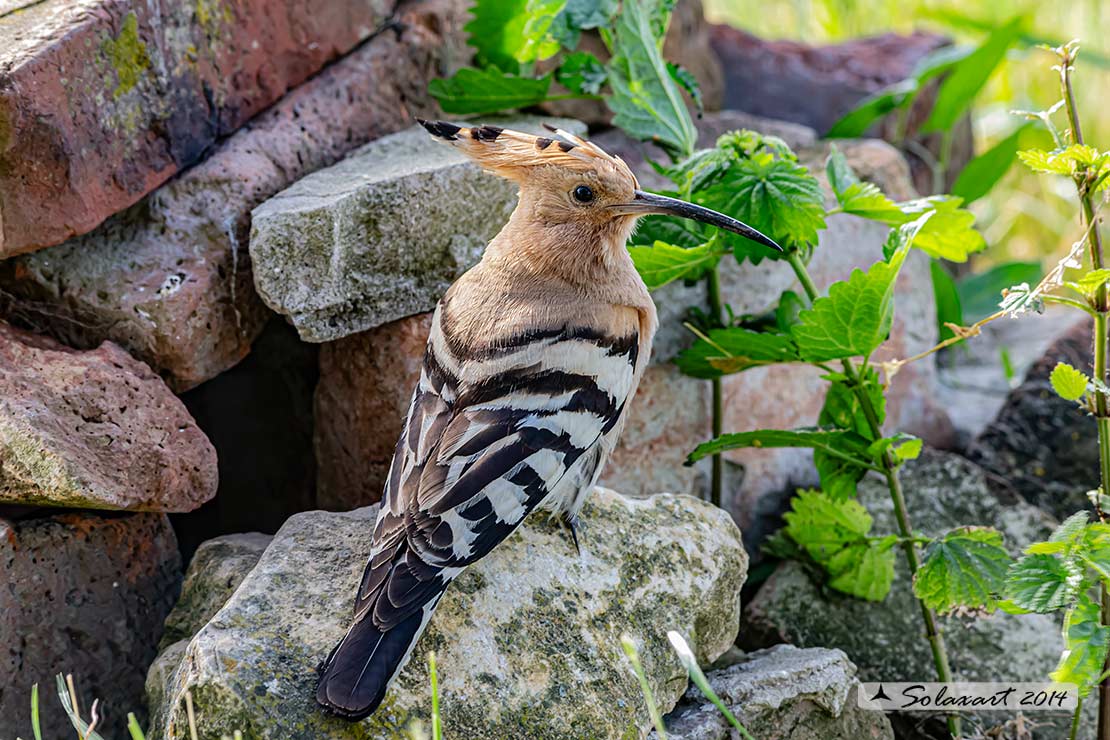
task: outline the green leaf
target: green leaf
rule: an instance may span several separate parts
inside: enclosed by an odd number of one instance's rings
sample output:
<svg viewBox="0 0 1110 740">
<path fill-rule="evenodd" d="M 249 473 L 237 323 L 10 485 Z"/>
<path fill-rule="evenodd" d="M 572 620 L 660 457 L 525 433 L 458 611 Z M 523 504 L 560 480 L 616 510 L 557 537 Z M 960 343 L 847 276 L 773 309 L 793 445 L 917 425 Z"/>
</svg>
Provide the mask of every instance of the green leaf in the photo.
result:
<svg viewBox="0 0 1110 740">
<path fill-rule="evenodd" d="M 505 72 L 518 73 L 522 65 L 549 58 L 559 52 L 560 44 L 552 32 L 553 23 L 563 11 L 567 0 L 477 0 L 471 10 L 473 18 L 464 28 L 469 35 L 468 42 L 476 51 L 476 63 L 482 67 L 492 65 Z"/>
<path fill-rule="evenodd" d="M 1029 167 L 1037 172 L 1073 176 L 1084 168 L 1100 171 L 1110 160 L 1110 153 L 1102 153 L 1088 145 L 1073 144 L 1064 148 L 1051 151 L 1037 149 L 1018 152 L 1018 157 Z"/>
<path fill-rule="evenodd" d="M 704 106 L 701 88 L 696 78 L 689 70 L 682 66 L 668 61 L 667 66 L 669 72 L 673 80 L 684 90 L 688 93 L 700 117 L 704 110 Z"/>
<path fill-rule="evenodd" d="M 906 219 L 900 208 L 874 184 L 861 182 L 842 153 L 834 145 L 826 164 L 826 173 L 834 193 L 843 212 L 896 225 L 912 219 Z"/>
<path fill-rule="evenodd" d="M 482 70 L 462 67 L 453 77 L 433 79 L 429 84 L 429 91 L 437 100 L 445 113 L 458 114 L 490 113 L 531 106 L 540 103 L 546 98 L 552 79 L 550 74 L 538 79 L 526 78 L 503 73 L 493 68 Z"/>
<path fill-rule="evenodd" d="M 588 52 L 575 52 L 566 55 L 556 73 L 556 80 L 565 87 L 577 93 L 596 95 L 607 80 L 607 73 L 605 68 L 596 56 Z"/>
<path fill-rule="evenodd" d="M 965 527 L 950 531 L 940 538 L 932 541 L 925 549 L 923 562 L 914 577 L 913 591 L 925 605 L 941 613 L 947 613 L 958 607 L 994 609 L 997 595 L 1001 592 L 1011 559 L 1002 544 L 1002 535 L 994 529 L 977 527 Z"/>
<path fill-rule="evenodd" d="M 650 245 L 657 241 L 662 241 L 672 245 L 690 248 L 696 247 L 707 242 L 709 238 L 707 233 L 709 229 L 692 220 L 677 217 L 653 215 L 640 219 L 637 229 L 629 242 L 634 245 Z"/>
<path fill-rule="evenodd" d="M 956 283 L 939 260 L 930 260 L 930 269 L 937 316 L 938 336 L 939 341 L 943 341 L 955 336 L 947 324 L 953 324 L 960 327 L 965 323 L 960 299 Z"/>
<path fill-rule="evenodd" d="M 826 452 L 831 456 L 865 467 L 871 466 L 866 456 L 868 441 L 853 432 L 801 428 L 794 430 L 761 430 L 748 432 L 725 434 L 713 440 L 701 444 L 687 457 L 687 465 L 705 457 L 738 448 L 809 448 Z"/>
<path fill-rule="evenodd" d="M 826 565 L 831 577 L 829 584 L 831 588 L 861 599 L 876 602 L 883 600 L 889 592 L 894 576 L 894 553 L 889 546 L 883 547 L 868 543 L 847 547 L 832 557 Z"/>
<path fill-rule="evenodd" d="M 661 241 L 656 241 L 652 247 L 636 246 L 627 248 L 637 270 L 649 290 L 654 290 L 678 279 L 699 279 L 706 269 L 712 268 L 720 259 L 722 252 L 718 247 L 706 244 L 691 248 L 673 246 Z"/>
<path fill-rule="evenodd" d="M 976 96 L 1005 57 L 1008 50 L 1022 32 L 1022 19 L 1018 17 L 993 31 L 981 46 L 954 66 L 948 76 L 943 80 L 937 93 L 935 102 L 928 118 L 921 128 L 921 133 L 928 133 L 952 128 L 969 107 Z"/>
<path fill-rule="evenodd" d="M 1020 262 L 1016 261 L 997 265 L 982 273 L 972 274 L 959 280 L 956 285 L 966 321 L 971 322 L 977 321 L 996 312 L 1003 290 L 1020 283 L 1037 284 L 1040 280 L 1042 273 L 1040 262 Z"/>
<path fill-rule="evenodd" d="M 863 410 L 858 396 L 853 387 L 845 380 L 838 379 L 831 382 L 822 408 L 818 418 L 818 425 L 823 428 L 833 427 L 854 432 L 870 441 L 874 441 L 869 422 Z M 881 383 L 877 372 L 870 367 L 860 379 L 860 385 L 870 401 L 880 426 L 885 420 L 885 400 Z"/>
<path fill-rule="evenodd" d="M 1059 683 L 1074 683 L 1079 686 L 1079 696 L 1085 696 L 1096 683 L 1103 670 L 1110 644 L 1110 627 L 1101 625 L 1099 605 L 1088 596 L 1082 595 L 1076 605 L 1069 610 L 1065 617 L 1064 624 L 1065 650 L 1057 667 L 1050 677 Z"/>
<path fill-rule="evenodd" d="M 814 301 L 812 308 L 801 313 L 798 324 L 792 327 L 792 334 L 804 360 L 816 362 L 870 355 L 888 336 L 892 322 L 894 284 L 911 243 L 929 217 L 923 218 L 892 231 L 888 242 L 893 246 L 890 261 L 876 263 L 865 273 L 856 268 L 848 280 L 830 285 L 829 294 Z"/>
<path fill-rule="evenodd" d="M 1110 524 L 1096 522 L 1087 526 L 1082 546 L 1078 552 L 1084 562 L 1095 570 L 1104 581 L 1110 583 Z"/>
<path fill-rule="evenodd" d="M 1082 294 L 1089 297 L 1093 297 L 1102 285 L 1110 281 L 1110 269 L 1101 268 L 1089 271 L 1074 283 L 1068 283 L 1068 285 L 1073 287 Z"/>
<path fill-rule="evenodd" d="M 906 103 L 919 90 L 919 83 L 911 78 L 899 82 L 882 89 L 861 101 L 856 107 L 836 122 L 825 134 L 825 138 L 861 138 L 876 121 Z"/>
<path fill-rule="evenodd" d="M 566 6 L 564 12 L 567 16 L 572 27 L 581 30 L 587 30 L 609 25 L 610 21 L 617 11 L 619 4 L 619 0 L 566 0 Z"/>
<path fill-rule="evenodd" d="M 773 151 L 765 149 L 754 153 L 748 158 L 737 159 L 717 181 L 695 195 L 695 200 L 700 204 L 739 219 L 781 244 L 798 246 L 817 244 L 818 230 L 825 228 L 823 196 L 818 182 L 805 167 L 790 159 L 777 157 Z M 738 260 L 747 258 L 754 262 L 766 257 L 778 259 L 777 253 L 730 232 L 722 232 L 722 237 L 733 250 Z"/>
<path fill-rule="evenodd" d="M 933 214 L 914 239 L 912 245 L 934 258 L 964 263 L 970 254 L 982 250 L 986 245 L 983 236 L 974 229 L 975 217 L 971 212 L 960 207 L 961 199 L 948 196 L 931 196 L 931 197 L 897 204 L 907 221 L 915 219 L 926 213 Z"/>
<path fill-rule="evenodd" d="M 888 594 L 894 575 L 894 559 L 891 547 L 898 538 L 868 538 L 873 519 L 858 501 L 847 499 L 834 499 L 815 490 L 803 490 L 791 501 L 792 511 L 785 514 L 785 534 L 828 572 L 830 587 L 863 599 L 879 601 Z"/>
<path fill-rule="evenodd" d="M 709 331 L 707 338 L 700 338 L 689 348 L 683 351 L 675 360 L 676 364 L 683 373 L 694 377 L 710 379 L 742 371 L 757 366 L 794 361 L 798 359 L 797 350 L 790 336 L 764 332 L 755 332 L 738 326 Z"/>
<path fill-rule="evenodd" d="M 806 303 L 796 292 L 787 290 L 782 293 L 775 310 L 775 317 L 776 327 L 780 333 L 789 336 L 791 327 L 797 322 L 801 311 L 806 307 Z"/>
<path fill-rule="evenodd" d="M 1020 607 L 1038 613 L 1048 613 L 1066 606 L 1075 596 L 1080 579 L 1070 579 L 1074 575 L 1060 558 L 1045 554 L 1031 554 L 1023 557 L 1010 567 L 1006 580 L 1005 591 L 1007 598 Z"/>
<path fill-rule="evenodd" d="M 617 17 L 611 32 L 603 29 L 602 36 L 612 56 L 608 66 L 608 73 L 612 94 L 605 99 L 614 114 L 613 124 L 634 138 L 656 143 L 676 158 L 688 157 L 696 148 L 697 133 L 678 88 L 661 54 L 661 36 L 655 37 L 652 14 L 660 15 L 660 6 L 656 0 L 644 0 L 640 2 L 625 3 Z"/>
<path fill-rule="evenodd" d="M 1083 535 L 1085 533 L 1089 516 L 1086 511 L 1080 511 L 1068 517 L 1054 530 L 1050 536 L 1049 541 L 1056 543 L 1065 543 L 1070 546 L 1076 544 Z"/>
<path fill-rule="evenodd" d="M 1069 401 L 1077 401 L 1085 395 L 1090 380 L 1085 374 L 1066 363 L 1058 362 L 1050 375 L 1050 381 L 1053 388 L 1059 396 Z"/>
<path fill-rule="evenodd" d="M 834 500 L 816 490 L 800 490 L 791 501 L 792 510 L 784 515 L 786 525 L 785 530 L 789 537 L 819 563 L 824 563 L 843 547 L 860 542 L 869 534 L 873 523 L 872 518 L 857 500 Z"/>
<path fill-rule="evenodd" d="M 681 187 L 687 184 L 689 192 L 694 192 L 702 190 L 728 170 L 735 158 L 734 152 L 718 147 L 707 149 L 700 149 L 685 159 L 669 168 L 664 168 L 664 174 Z"/>
<path fill-rule="evenodd" d="M 1008 171 L 1016 159 L 1019 143 L 1023 134 L 1030 128 L 1031 124 L 1026 123 L 992 147 L 969 162 L 960 173 L 951 189 L 951 193 L 961 198 L 966 205 L 987 194 Z"/>
</svg>

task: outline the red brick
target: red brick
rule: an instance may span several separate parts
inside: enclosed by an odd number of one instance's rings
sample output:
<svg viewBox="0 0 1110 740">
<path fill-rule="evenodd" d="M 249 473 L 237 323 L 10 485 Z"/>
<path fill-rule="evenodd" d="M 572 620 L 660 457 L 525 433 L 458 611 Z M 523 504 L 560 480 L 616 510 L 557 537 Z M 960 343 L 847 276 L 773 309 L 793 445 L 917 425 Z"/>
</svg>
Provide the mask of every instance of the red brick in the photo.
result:
<svg viewBox="0 0 1110 740">
<path fill-rule="evenodd" d="M 179 170 L 199 160 L 218 139 L 227 136 L 329 62 L 352 49 L 381 26 L 395 5 L 391 0 L 199 0 L 192 2 L 103 0 L 95 3 L 46 0 L 0 16 L 0 257 L 36 250 L 89 231 L 110 215 L 133 204 Z"/>
<path fill-rule="evenodd" d="M 247 244 L 252 208 L 306 174 L 330 164 L 366 141 L 411 125 L 416 115 L 429 115 L 434 109 L 425 85 L 448 62 L 461 39 L 462 3 L 457 0 L 404 2 L 397 13 L 401 29 L 379 35 L 286 96 L 280 102 L 216 147 L 207 159 L 155 191 L 138 206 L 111 218 L 91 233 L 46 250 L 0 262 L 0 314 L 75 346 L 92 347 L 107 339 L 116 342 L 160 372 L 175 391 L 185 391 L 238 363 L 247 353 L 269 314 L 255 293 Z"/>
</svg>

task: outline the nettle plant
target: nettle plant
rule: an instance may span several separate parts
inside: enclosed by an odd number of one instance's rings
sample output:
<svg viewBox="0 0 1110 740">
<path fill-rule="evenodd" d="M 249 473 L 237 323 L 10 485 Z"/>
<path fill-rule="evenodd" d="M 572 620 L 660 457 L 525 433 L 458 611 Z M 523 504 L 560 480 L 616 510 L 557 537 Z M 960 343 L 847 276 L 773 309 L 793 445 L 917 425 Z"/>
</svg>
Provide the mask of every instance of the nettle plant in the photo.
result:
<svg viewBox="0 0 1110 740">
<path fill-rule="evenodd" d="M 971 327 L 958 330 L 956 339 L 974 335 L 985 322 L 1004 316 L 1016 317 L 1043 310 L 1045 303 L 1063 304 L 1092 316 L 1094 343 L 1090 375 L 1065 363 L 1059 363 L 1049 377 L 1056 393 L 1096 419 L 1100 458 L 1100 487 L 1087 493 L 1096 518 L 1092 522 L 1089 511 L 1081 511 L 1066 519 L 1047 541 L 1030 544 L 1023 557 L 983 581 L 989 599 L 954 599 L 953 604 L 1002 609 L 1012 613 L 1048 613 L 1062 611 L 1065 648 L 1051 679 L 1064 683 L 1076 683 L 1083 698 L 1097 685 L 1100 689 L 1098 738 L 1110 739 L 1110 667 L 1106 666 L 1110 645 L 1110 448 L 1110 409 L 1108 319 L 1110 312 L 1110 271 L 1103 249 L 1100 211 L 1110 197 L 1110 152 L 1100 151 L 1085 142 L 1071 82 L 1079 46 L 1074 42 L 1051 50 L 1058 58 L 1061 100 L 1047 110 L 1022 115 L 1042 123 L 1052 137 L 1054 148 L 1019 151 L 1019 158 L 1034 171 L 1068 177 L 1075 184 L 1083 231 L 1068 253 L 1034 288 L 1023 282 L 1004 292 L 999 311 Z M 1066 122 L 1062 131 L 1053 120 L 1063 110 Z M 1071 737 L 1076 737 L 1080 711 L 1077 706 Z"/>
</svg>

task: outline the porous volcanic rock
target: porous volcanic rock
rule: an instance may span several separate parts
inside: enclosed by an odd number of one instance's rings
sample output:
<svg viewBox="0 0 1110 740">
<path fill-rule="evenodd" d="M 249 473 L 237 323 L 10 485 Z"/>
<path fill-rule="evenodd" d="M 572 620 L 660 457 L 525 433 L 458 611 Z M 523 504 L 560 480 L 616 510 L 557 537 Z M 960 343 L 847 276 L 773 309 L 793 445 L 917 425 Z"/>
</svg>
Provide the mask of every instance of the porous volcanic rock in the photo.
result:
<svg viewBox="0 0 1110 740">
<path fill-rule="evenodd" d="M 181 563 L 173 531 L 165 514 L 102 514 L 71 512 L 48 517 L 0 522 L 0 737 L 30 737 L 30 696 L 32 684 L 39 684 L 43 737 L 71 737 L 74 729 L 55 698 L 55 674 L 72 673 L 86 719 L 93 698 L 100 698 L 104 721 L 97 727 L 105 738 L 126 737 L 126 713 L 133 712 L 144 720 L 143 679 L 155 654 L 165 617 L 173 605 L 181 580 Z"/>
<path fill-rule="evenodd" d="M 215 450 L 179 400 L 149 368 L 110 342 L 90 351 L 73 350 L 45 337 L 21 331 L 0 322 L 0 503 L 81 508 L 177 512 L 191 511 L 215 495 L 218 475 Z"/>
</svg>

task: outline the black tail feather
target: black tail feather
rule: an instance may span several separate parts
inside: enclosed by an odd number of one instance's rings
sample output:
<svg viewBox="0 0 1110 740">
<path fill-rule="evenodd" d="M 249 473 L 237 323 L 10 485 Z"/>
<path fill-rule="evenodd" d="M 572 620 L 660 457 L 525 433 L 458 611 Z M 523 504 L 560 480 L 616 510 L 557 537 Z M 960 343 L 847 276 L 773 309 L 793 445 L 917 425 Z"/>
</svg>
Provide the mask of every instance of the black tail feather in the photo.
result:
<svg viewBox="0 0 1110 740">
<path fill-rule="evenodd" d="M 360 720 L 372 714 L 382 702 L 390 683 L 401 667 L 413 644 L 419 637 L 425 613 L 424 608 L 419 610 L 387 631 L 380 631 L 374 624 L 371 615 L 352 625 L 348 633 L 323 664 L 317 686 L 316 696 L 318 703 L 339 716 L 352 720 Z"/>
</svg>

